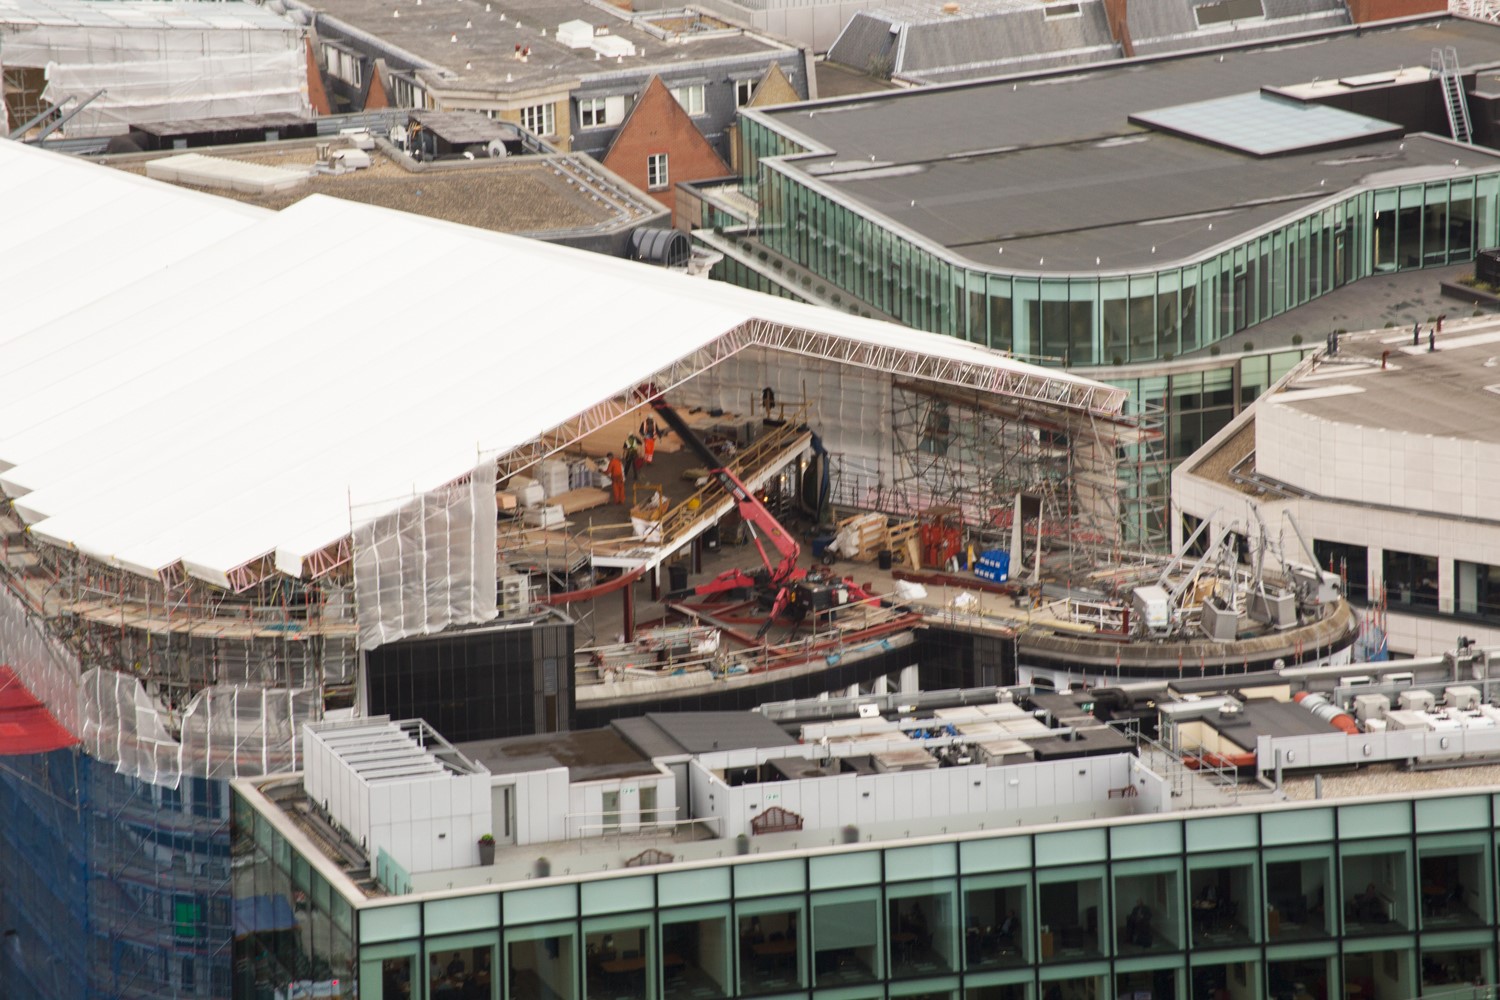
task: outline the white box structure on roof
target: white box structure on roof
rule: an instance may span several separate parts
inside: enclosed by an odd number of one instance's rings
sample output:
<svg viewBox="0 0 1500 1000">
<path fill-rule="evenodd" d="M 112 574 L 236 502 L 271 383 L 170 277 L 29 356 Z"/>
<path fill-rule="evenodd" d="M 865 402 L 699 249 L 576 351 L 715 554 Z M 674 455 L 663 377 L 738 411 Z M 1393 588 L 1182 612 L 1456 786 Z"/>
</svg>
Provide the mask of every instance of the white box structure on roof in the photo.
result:
<svg viewBox="0 0 1500 1000">
<path fill-rule="evenodd" d="M 486 769 L 467 760 L 421 722 L 395 723 L 384 717 L 349 723 L 329 723 L 305 726 L 303 736 L 305 764 L 303 783 L 308 796 L 323 809 L 364 849 L 373 867 L 383 850 L 410 874 L 473 864 L 478 837 L 491 832 L 490 774 Z"/>
</svg>

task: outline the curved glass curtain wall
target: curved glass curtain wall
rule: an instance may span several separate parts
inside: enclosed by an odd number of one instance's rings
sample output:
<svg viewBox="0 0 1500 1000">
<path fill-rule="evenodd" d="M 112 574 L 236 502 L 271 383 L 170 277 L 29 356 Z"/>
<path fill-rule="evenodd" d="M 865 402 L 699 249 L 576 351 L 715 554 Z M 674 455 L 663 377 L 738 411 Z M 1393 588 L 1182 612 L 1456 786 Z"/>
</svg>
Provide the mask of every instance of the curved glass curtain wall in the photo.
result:
<svg viewBox="0 0 1500 1000">
<path fill-rule="evenodd" d="M 1194 264 L 1119 276 L 1026 276 L 975 269 L 940 257 L 809 187 L 779 165 L 760 160 L 802 150 L 782 136 L 746 118 L 745 180 L 755 174 L 760 205 L 760 239 L 770 248 L 908 326 L 966 339 L 1049 363 L 1080 367 L 1163 360 L 1190 353 L 1370 274 L 1468 261 L 1478 248 L 1496 244 L 1500 173 L 1361 192 Z"/>
</svg>

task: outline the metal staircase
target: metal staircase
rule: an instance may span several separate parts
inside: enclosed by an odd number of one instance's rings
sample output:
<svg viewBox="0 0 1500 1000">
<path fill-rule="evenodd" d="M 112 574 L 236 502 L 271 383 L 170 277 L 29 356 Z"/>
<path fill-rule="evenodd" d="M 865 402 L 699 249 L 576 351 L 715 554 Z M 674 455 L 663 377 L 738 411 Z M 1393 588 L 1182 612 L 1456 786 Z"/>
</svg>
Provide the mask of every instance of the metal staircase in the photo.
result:
<svg viewBox="0 0 1500 1000">
<path fill-rule="evenodd" d="M 1452 137 L 1458 142 L 1472 144 L 1472 130 L 1462 78 L 1460 65 L 1455 48 L 1450 46 L 1445 48 L 1433 48 L 1431 59 L 1431 68 L 1440 78 Z"/>
</svg>

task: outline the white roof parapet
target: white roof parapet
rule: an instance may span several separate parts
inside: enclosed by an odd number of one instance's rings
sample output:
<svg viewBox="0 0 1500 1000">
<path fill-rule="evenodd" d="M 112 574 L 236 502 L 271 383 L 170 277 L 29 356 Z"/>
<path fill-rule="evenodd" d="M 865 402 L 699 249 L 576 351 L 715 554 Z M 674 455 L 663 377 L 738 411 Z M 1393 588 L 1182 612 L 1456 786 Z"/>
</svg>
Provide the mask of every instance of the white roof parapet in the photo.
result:
<svg viewBox="0 0 1500 1000">
<path fill-rule="evenodd" d="M 470 473 L 485 457 L 503 456 L 500 475 L 562 446 L 557 429 L 599 426 L 637 404 L 631 390 L 650 382 L 666 391 L 744 349 L 761 348 L 965 388 L 1092 417 L 1119 417 L 1126 391 L 1058 370 L 1039 368 L 983 347 L 618 259 L 315 195 L 277 214 L 229 212 L 216 242 L 192 226 L 192 255 L 142 268 L 143 245 L 118 233 L 138 233 L 141 200 L 189 227 L 205 196 L 97 167 L 82 167 L 73 185 L 92 210 L 74 216 L 66 197 L 13 199 L 0 212 L 0 247 L 17 224 L 31 235 L 20 259 L 52 260 L 98 239 L 107 252 L 90 253 L 89 279 L 71 286 L 67 311 L 0 328 L 0 349 L 12 389 L 0 401 L 0 484 L 37 536 L 146 576 L 187 575 L 239 590 L 268 574 L 316 575 L 348 562 L 350 528 Z M 54 155 L 0 142 L 0 193 Z M 392 252 L 405 254 L 398 294 L 390 279 Z M 108 280 L 118 267 L 135 275 L 128 285 Z M 175 230 L 145 244 L 171 243 Z M 312 265 L 324 281 L 303 280 Z M 57 156 L 59 174 L 75 165 Z"/>
</svg>

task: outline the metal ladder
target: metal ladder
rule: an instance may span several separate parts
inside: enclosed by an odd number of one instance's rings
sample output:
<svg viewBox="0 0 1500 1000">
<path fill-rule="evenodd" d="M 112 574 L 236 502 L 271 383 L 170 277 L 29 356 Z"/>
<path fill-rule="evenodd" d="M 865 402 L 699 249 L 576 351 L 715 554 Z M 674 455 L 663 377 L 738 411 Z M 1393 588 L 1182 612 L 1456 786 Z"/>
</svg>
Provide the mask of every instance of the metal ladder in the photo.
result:
<svg viewBox="0 0 1500 1000">
<path fill-rule="evenodd" d="M 1454 46 L 1443 48 L 1433 48 L 1431 59 L 1431 68 L 1440 78 L 1452 137 L 1458 142 L 1472 144 L 1472 131 L 1465 93 L 1463 88 L 1460 64 Z"/>
</svg>

